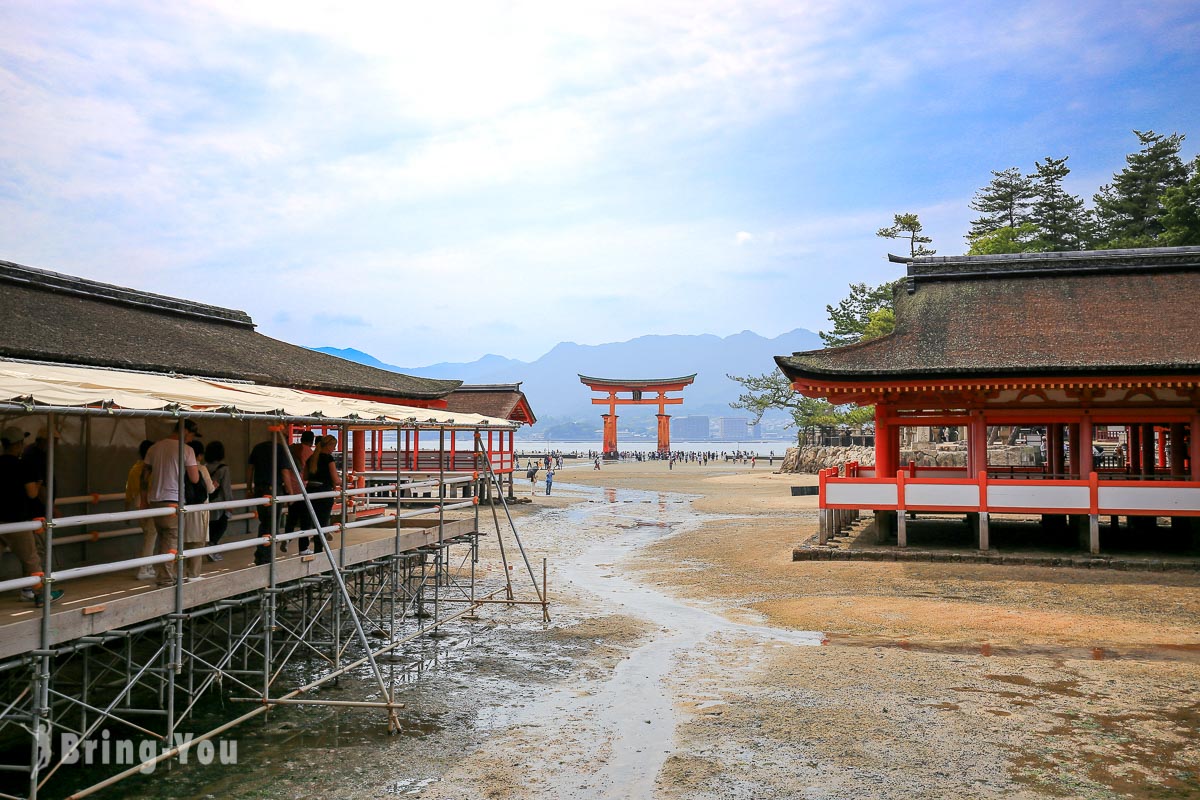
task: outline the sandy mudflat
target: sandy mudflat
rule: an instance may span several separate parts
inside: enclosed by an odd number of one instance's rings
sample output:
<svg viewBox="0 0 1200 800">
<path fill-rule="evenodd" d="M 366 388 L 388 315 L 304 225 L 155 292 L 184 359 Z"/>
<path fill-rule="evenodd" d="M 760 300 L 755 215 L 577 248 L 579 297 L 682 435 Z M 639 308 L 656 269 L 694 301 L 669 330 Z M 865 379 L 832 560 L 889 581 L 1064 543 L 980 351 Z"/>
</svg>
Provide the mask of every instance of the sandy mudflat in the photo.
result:
<svg viewBox="0 0 1200 800">
<path fill-rule="evenodd" d="M 566 472 L 565 479 L 579 484 L 699 495 L 691 507 L 706 515 L 700 524 L 649 544 L 621 565 L 641 582 L 739 621 L 824 633 L 827 645 L 807 648 L 722 631 L 676 662 L 662 686 L 678 712 L 675 740 L 657 778 L 655 796 L 675 798 L 773 797 L 1200 797 L 1200 577 L 1193 574 L 898 562 L 792 562 L 791 549 L 815 530 L 815 498 L 790 497 L 788 486 L 813 482 L 812 476 L 774 475 L 764 468 L 644 464 Z"/>
<path fill-rule="evenodd" d="M 240 770 L 194 796 L 366 798 L 405 796 L 444 800 L 650 798 L 669 800 L 821 798 L 1200 798 L 1200 575 L 911 562 L 792 562 L 792 548 L 816 530 L 816 497 L 792 497 L 788 488 L 814 479 L 725 464 L 702 467 L 643 463 L 563 469 L 552 498 L 538 492 L 513 512 L 538 577 L 542 556 L 548 558 L 554 622 L 544 627 L 536 608 L 488 607 L 470 631 L 452 633 L 435 667 L 404 693 L 406 736 L 383 739 L 371 714 L 339 712 L 333 748 L 330 717 L 311 717 L 325 736 L 267 749 L 271 765 Z M 501 573 L 493 536 L 487 536 L 479 573 L 492 587 Z M 530 595 L 520 562 L 514 571 L 523 596 Z"/>
</svg>

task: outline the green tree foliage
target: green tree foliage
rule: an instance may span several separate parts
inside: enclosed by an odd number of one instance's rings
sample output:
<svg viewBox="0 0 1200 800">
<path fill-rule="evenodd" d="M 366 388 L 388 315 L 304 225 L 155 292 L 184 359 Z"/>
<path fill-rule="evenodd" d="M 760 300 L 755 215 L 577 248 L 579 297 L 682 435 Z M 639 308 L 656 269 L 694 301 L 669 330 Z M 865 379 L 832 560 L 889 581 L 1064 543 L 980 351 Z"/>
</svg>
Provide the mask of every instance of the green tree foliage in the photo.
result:
<svg viewBox="0 0 1200 800">
<path fill-rule="evenodd" d="M 871 288 L 864 283 L 850 284 L 850 294 L 835 307 L 827 305 L 826 310 L 833 327 L 832 331 L 821 331 L 819 335 L 827 348 L 856 343 L 867 338 L 873 338 L 890 332 L 894 327 L 894 282 Z"/>
<path fill-rule="evenodd" d="M 1164 231 L 1161 237 L 1161 243 L 1167 246 L 1200 246 L 1200 154 L 1190 164 L 1190 178 L 1183 185 L 1167 189 L 1162 197 Z"/>
<path fill-rule="evenodd" d="M 1177 133 L 1166 136 L 1151 131 L 1143 132 L 1134 130 L 1142 149 L 1126 157 L 1127 166 L 1114 176 L 1112 183 L 1104 186 L 1094 196 L 1098 230 L 1097 247 L 1125 247 L 1152 246 L 1165 229 L 1163 198 L 1169 189 L 1182 187 L 1188 179 L 1187 170 L 1179 155 L 1184 136 Z"/>
<path fill-rule="evenodd" d="M 932 238 L 921 235 L 922 226 L 916 213 L 894 214 L 894 222 L 892 226 L 881 228 L 876 232 L 876 236 L 892 239 L 908 239 L 910 243 L 910 256 L 913 257 L 936 254 L 935 250 L 927 249 L 924 245 L 932 243 Z"/>
<path fill-rule="evenodd" d="M 970 247 L 966 255 L 985 255 L 1011 253 L 1037 252 L 1041 250 L 1037 236 L 1038 230 L 1034 223 L 1026 222 L 1015 228 L 1005 226 L 991 231 L 969 236 Z"/>
<path fill-rule="evenodd" d="M 791 415 L 791 424 L 800 429 L 815 426 L 833 426 L 865 424 L 873 421 L 874 407 L 836 406 L 824 400 L 806 397 L 795 392 L 785 375 L 777 370 L 763 375 L 739 376 L 729 374 L 728 378 L 740 384 L 745 391 L 729 407 L 750 411 L 757 423 L 768 409 L 780 409 Z"/>
<path fill-rule="evenodd" d="M 970 208 L 981 213 L 980 217 L 973 220 L 967 237 L 969 241 L 1002 228 L 1018 229 L 1028 219 L 1031 202 L 1034 196 L 1034 181 L 1015 166 L 999 172 L 993 170 L 991 183 L 979 190 L 970 204 Z"/>
<path fill-rule="evenodd" d="M 1043 161 L 1035 162 L 1036 172 L 1031 176 L 1034 192 L 1034 197 L 1029 216 L 1030 221 L 1036 228 L 1036 237 L 1032 244 L 1035 251 L 1057 251 L 1080 250 L 1089 236 L 1089 215 L 1081 199 L 1066 192 L 1061 184 L 1071 170 L 1065 165 L 1069 157 L 1058 159 L 1048 157 Z"/>
</svg>

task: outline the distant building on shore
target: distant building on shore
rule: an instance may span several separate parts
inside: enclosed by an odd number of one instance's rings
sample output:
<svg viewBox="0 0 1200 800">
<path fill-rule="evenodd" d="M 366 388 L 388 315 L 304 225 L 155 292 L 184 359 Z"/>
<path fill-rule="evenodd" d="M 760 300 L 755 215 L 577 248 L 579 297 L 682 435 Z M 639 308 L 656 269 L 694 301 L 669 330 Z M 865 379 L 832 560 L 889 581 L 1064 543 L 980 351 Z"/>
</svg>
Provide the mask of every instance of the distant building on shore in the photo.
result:
<svg viewBox="0 0 1200 800">
<path fill-rule="evenodd" d="M 761 424 L 752 424 L 750 418 L 740 417 L 721 417 L 716 420 L 717 431 L 716 438 L 723 441 L 753 440 L 761 437 Z"/>
<path fill-rule="evenodd" d="M 711 438 L 710 427 L 710 417 L 705 415 L 691 415 L 680 417 L 673 417 L 671 423 L 671 434 L 673 439 L 680 441 L 707 441 Z"/>
</svg>

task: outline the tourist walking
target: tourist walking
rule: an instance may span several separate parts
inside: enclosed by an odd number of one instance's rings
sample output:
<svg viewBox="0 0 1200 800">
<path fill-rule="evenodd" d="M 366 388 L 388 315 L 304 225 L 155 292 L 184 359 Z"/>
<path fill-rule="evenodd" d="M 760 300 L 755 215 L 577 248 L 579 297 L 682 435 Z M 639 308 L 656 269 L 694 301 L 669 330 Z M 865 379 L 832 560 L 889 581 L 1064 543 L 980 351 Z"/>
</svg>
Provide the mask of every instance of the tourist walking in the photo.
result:
<svg viewBox="0 0 1200 800">
<path fill-rule="evenodd" d="M 184 523 L 184 542 L 187 549 L 206 546 L 209 535 L 209 521 L 210 513 L 205 507 L 216 487 L 204 462 L 204 447 L 200 442 L 193 440 L 187 444 L 196 458 L 199 477 L 197 482 L 185 486 L 185 500 L 187 505 L 194 509 L 185 514 Z M 184 568 L 186 581 L 194 581 L 202 579 L 201 572 L 202 558 L 198 556 L 185 558 Z"/>
<path fill-rule="evenodd" d="M 145 461 L 146 454 L 153 443 L 149 440 L 143 440 L 139 446 L 139 456 L 128 472 L 125 490 L 125 507 L 126 511 L 148 509 L 148 493 L 150 470 Z M 154 555 L 157 538 L 157 532 L 153 518 L 142 518 L 137 521 L 143 535 L 141 557 L 148 557 Z M 147 564 L 139 568 L 135 576 L 137 580 L 151 581 L 156 579 L 154 567 Z"/>
<path fill-rule="evenodd" d="M 181 500 L 185 501 L 183 489 L 179 484 L 180 464 L 180 445 L 177 431 L 173 430 L 171 434 L 155 443 L 147 452 L 145 460 L 151 471 L 148 492 L 148 505 L 153 508 L 174 508 Z M 177 549 L 179 529 L 177 513 L 153 517 L 157 533 L 156 552 L 161 555 Z M 200 481 L 200 473 L 195 454 L 191 447 L 186 446 L 182 448 L 184 459 L 184 474 L 187 484 L 194 484 Z M 174 583 L 176 576 L 173 562 L 154 565 L 159 587 Z M 184 441 L 186 445 L 201 435 L 195 422 L 187 419 L 184 425 Z"/>
<path fill-rule="evenodd" d="M 4 429 L 0 437 L 0 445 L 3 449 L 0 455 L 0 523 L 23 522 L 32 519 L 29 513 L 29 489 L 37 490 L 26 480 L 19 455 L 22 450 L 27 434 L 15 425 Z M 30 530 L 0 535 L 0 539 L 17 557 L 21 564 L 22 577 L 45 573 L 43 560 L 37 549 L 35 533 Z M 21 599 L 36 601 L 40 606 L 44 593 L 35 593 L 32 588 L 23 588 L 20 593 Z M 60 590 L 51 590 L 51 602 L 60 598 L 64 592 Z"/>
<path fill-rule="evenodd" d="M 327 492 L 340 490 L 342 481 L 333 454 L 338 440 L 330 434 L 316 438 L 315 443 L 316 449 L 307 464 L 305 472 L 306 487 L 309 492 Z M 328 526 L 334 503 L 333 497 L 310 500 L 317 518 L 317 529 L 314 547 L 307 547 L 307 537 L 301 537 L 301 555 L 308 555 L 324 550 L 325 542 L 324 535 L 319 529 Z"/>
<path fill-rule="evenodd" d="M 212 502 L 225 502 L 233 500 L 232 482 L 228 465 L 224 463 L 225 449 L 222 441 L 212 441 L 205 447 L 204 454 L 205 465 L 208 469 L 212 482 L 216 487 L 209 497 Z M 227 509 L 210 511 L 208 538 L 208 545 L 213 546 L 219 544 L 228 527 L 229 513 Z M 212 553 L 208 555 L 209 561 L 218 562 L 223 560 L 222 553 Z"/>
</svg>

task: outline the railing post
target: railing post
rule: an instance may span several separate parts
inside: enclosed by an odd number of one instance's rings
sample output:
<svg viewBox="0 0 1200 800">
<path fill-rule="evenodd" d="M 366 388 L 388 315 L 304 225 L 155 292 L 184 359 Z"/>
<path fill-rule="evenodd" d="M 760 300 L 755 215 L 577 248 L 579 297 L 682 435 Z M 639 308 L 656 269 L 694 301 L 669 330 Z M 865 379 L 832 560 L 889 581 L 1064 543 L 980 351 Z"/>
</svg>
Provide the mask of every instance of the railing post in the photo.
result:
<svg viewBox="0 0 1200 800">
<path fill-rule="evenodd" d="M 1098 474 L 1094 470 L 1088 475 L 1089 485 L 1089 514 L 1088 518 L 1089 530 L 1089 552 L 1093 555 L 1098 555 L 1100 551 L 1099 536 L 1099 504 L 1098 491 L 1099 487 Z"/>
<path fill-rule="evenodd" d="M 902 548 L 907 546 L 907 523 L 905 489 L 906 473 L 902 470 L 897 473 L 896 479 L 897 499 L 897 546 Z"/>
<path fill-rule="evenodd" d="M 819 522 L 818 539 L 819 545 L 826 545 L 829 535 L 829 529 L 828 510 L 826 504 L 826 498 L 828 469 L 822 469 L 818 471 L 819 489 Z"/>
<path fill-rule="evenodd" d="M 979 500 L 978 528 L 979 532 L 979 550 L 986 551 L 990 548 L 989 535 L 989 515 L 987 501 L 987 487 L 988 477 L 986 468 L 978 472 Z"/>
</svg>

